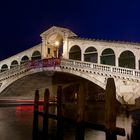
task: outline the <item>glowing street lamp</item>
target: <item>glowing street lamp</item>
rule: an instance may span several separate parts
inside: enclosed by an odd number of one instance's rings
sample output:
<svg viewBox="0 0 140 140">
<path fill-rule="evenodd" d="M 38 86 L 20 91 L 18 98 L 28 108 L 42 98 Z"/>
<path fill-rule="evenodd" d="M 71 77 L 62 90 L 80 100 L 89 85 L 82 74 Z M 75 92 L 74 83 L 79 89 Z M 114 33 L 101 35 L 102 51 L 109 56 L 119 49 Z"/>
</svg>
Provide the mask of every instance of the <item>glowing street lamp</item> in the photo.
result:
<svg viewBox="0 0 140 140">
<path fill-rule="evenodd" d="M 55 46 L 57 46 L 58 47 L 60 43 L 59 41 L 55 41 Z"/>
</svg>

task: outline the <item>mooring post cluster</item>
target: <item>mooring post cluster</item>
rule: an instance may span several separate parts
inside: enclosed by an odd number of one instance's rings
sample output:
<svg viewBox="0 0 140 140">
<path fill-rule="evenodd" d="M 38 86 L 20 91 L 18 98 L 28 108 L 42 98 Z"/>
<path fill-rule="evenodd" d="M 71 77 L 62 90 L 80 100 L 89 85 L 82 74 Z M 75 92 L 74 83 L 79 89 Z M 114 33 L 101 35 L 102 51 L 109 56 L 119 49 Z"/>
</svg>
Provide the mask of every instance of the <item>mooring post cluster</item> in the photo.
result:
<svg viewBox="0 0 140 140">
<path fill-rule="evenodd" d="M 55 114 L 50 114 L 49 112 L 49 108 L 50 104 L 49 102 L 50 94 L 49 89 L 46 89 L 44 93 L 43 112 L 39 112 L 39 90 L 36 90 L 35 95 L 34 105 L 33 132 L 33 140 L 39 140 L 38 129 L 39 115 L 43 116 L 43 133 L 42 131 L 43 139 L 45 140 L 49 139 L 48 130 L 49 122 L 48 124 L 48 119 L 50 118 L 56 120 L 57 120 L 57 124 L 56 129 L 57 127 L 56 134 L 56 138 L 59 140 L 63 140 L 64 138 L 64 122 L 71 123 L 76 128 L 75 135 L 75 140 L 84 140 L 85 138 L 85 128 L 96 129 L 94 130 L 104 131 L 106 135 L 105 135 L 106 140 L 117 140 L 117 135 L 125 136 L 125 129 L 116 127 L 117 106 L 116 103 L 117 103 L 116 96 L 116 90 L 115 83 L 113 78 L 108 78 L 105 93 L 105 111 L 104 109 L 105 115 L 105 125 L 101 124 L 96 124 L 88 122 L 85 121 L 85 114 L 86 100 L 87 90 L 88 84 L 82 81 L 78 83 L 77 90 L 77 100 L 76 104 L 77 108 L 76 117 L 77 118 L 73 119 L 65 117 L 64 113 L 63 102 L 62 100 L 64 95 L 63 96 L 63 91 L 62 86 L 58 86 L 57 93 L 57 102 L 56 100 L 57 113 Z"/>
</svg>

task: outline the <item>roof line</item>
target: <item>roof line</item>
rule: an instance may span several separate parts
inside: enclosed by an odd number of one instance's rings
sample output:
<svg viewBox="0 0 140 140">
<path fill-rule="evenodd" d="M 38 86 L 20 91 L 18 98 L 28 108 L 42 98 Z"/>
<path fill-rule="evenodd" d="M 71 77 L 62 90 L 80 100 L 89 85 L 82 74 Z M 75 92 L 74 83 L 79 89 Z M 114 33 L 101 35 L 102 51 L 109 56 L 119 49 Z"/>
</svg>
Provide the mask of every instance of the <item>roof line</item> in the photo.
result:
<svg viewBox="0 0 140 140">
<path fill-rule="evenodd" d="M 140 43 L 138 42 L 131 42 L 125 41 L 121 41 L 117 40 L 119 41 L 111 40 L 98 39 L 92 38 L 87 38 L 74 36 L 73 37 L 69 37 L 69 39 L 74 39 L 83 40 L 96 41 L 104 42 L 113 43 L 127 44 L 134 45 L 140 45 Z"/>
</svg>

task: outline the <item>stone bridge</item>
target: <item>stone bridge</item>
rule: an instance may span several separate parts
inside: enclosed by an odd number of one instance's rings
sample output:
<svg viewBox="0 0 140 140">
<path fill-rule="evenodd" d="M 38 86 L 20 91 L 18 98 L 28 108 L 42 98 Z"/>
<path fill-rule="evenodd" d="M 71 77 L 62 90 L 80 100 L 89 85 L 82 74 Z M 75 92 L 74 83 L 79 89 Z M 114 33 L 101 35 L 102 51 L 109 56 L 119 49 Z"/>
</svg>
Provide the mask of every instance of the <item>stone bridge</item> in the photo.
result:
<svg viewBox="0 0 140 140">
<path fill-rule="evenodd" d="M 135 99 L 140 96 L 140 54 L 140 47 L 139 43 L 120 42 L 90 39 L 86 39 L 80 38 L 74 33 L 69 29 L 57 27 L 53 26 L 53 27 L 41 34 L 42 39 L 42 43 L 22 52 L 4 60 L 0 61 L 0 95 L 2 96 L 15 93 L 19 90 L 20 93 L 21 91 L 28 92 L 29 88 L 25 86 L 27 82 L 29 87 L 31 91 L 35 88 L 44 88 L 49 85 L 52 89 L 55 87 L 51 86 L 52 84 L 54 75 L 57 75 L 55 82 L 59 84 L 63 84 L 60 82 L 63 78 L 66 80 L 64 84 L 68 84 L 75 82 L 75 77 L 88 80 L 89 81 L 98 87 L 104 90 L 106 85 L 107 78 L 112 77 L 114 78 L 116 84 L 117 96 L 118 100 L 122 103 L 122 99 L 126 102 L 130 104 L 135 103 Z M 65 77 L 65 73 L 69 75 L 69 77 Z"/>
</svg>

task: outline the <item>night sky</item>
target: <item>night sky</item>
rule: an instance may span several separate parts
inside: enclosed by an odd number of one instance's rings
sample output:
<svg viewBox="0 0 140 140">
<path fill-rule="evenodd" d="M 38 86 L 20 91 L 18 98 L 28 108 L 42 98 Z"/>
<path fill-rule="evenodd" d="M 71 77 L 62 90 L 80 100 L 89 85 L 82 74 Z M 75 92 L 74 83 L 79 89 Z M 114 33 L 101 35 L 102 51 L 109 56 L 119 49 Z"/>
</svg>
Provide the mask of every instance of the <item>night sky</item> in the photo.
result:
<svg viewBox="0 0 140 140">
<path fill-rule="evenodd" d="M 34 46 L 41 42 L 40 34 L 52 26 L 58 26 L 68 28 L 75 32 L 78 36 L 87 38 L 91 38 L 109 40 L 115 40 L 135 42 L 140 42 L 140 0 L 1 0 L 0 5 L 0 60 L 4 59 L 17 53 L 24 50 Z"/>
</svg>

